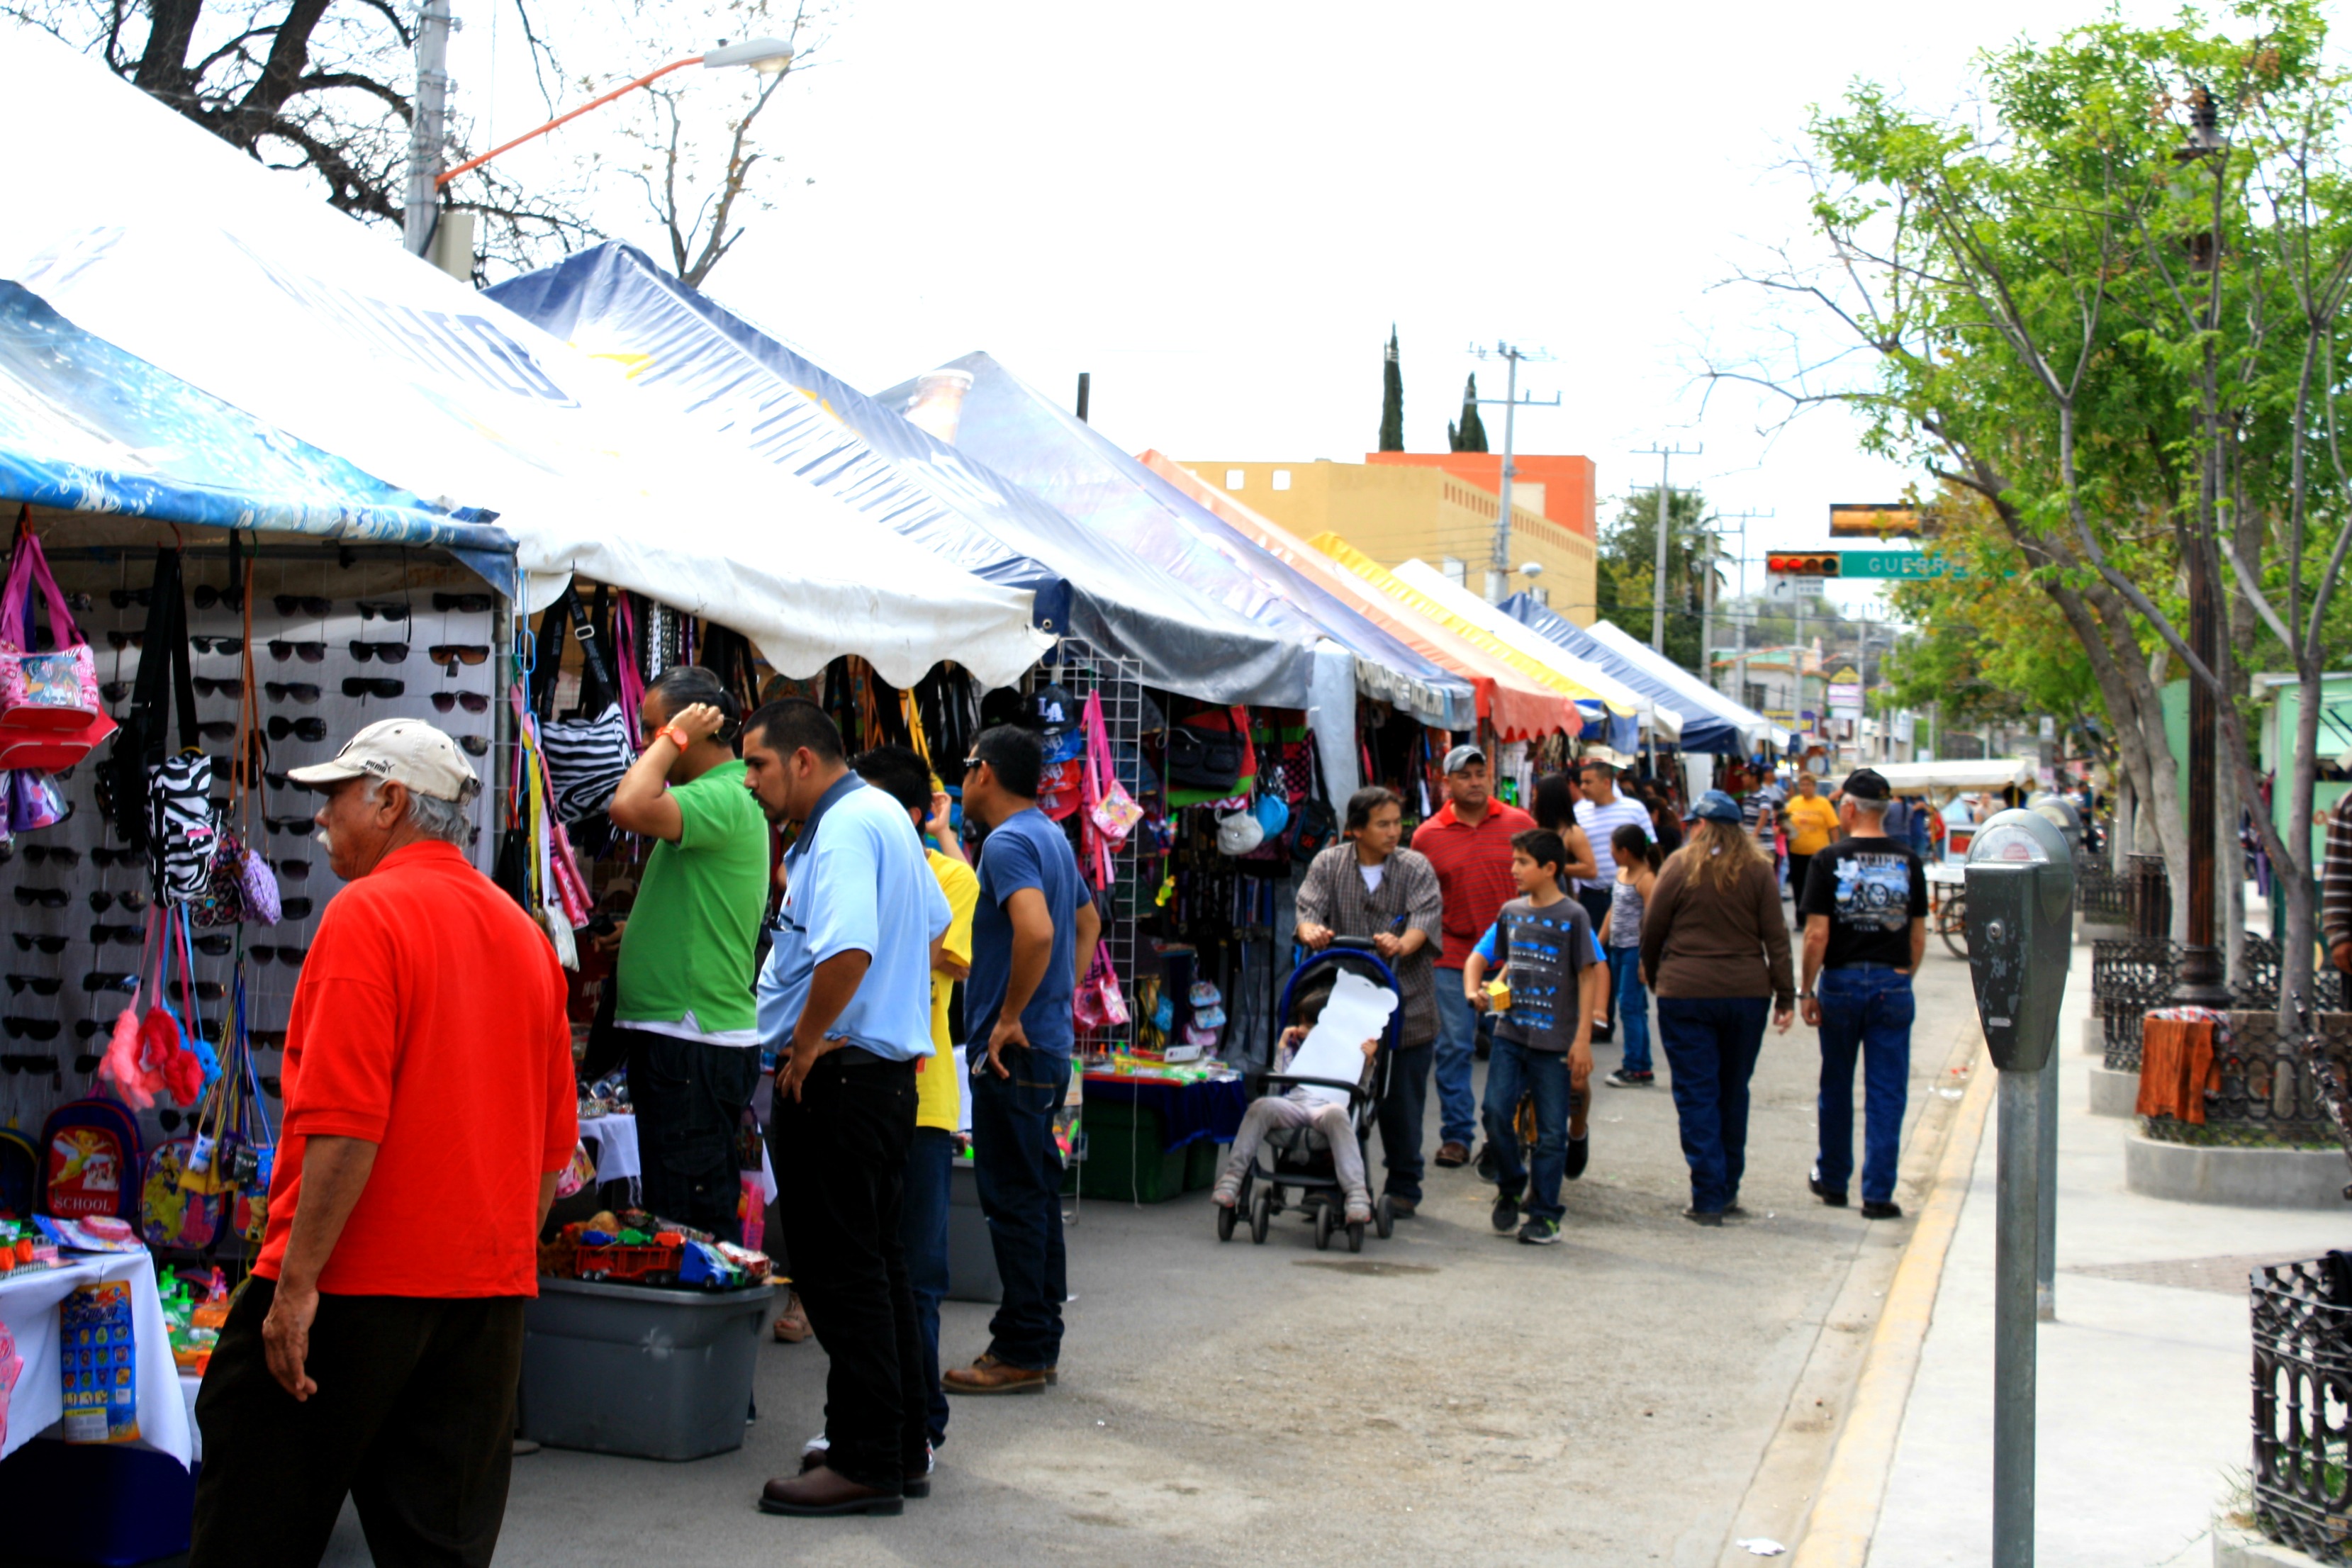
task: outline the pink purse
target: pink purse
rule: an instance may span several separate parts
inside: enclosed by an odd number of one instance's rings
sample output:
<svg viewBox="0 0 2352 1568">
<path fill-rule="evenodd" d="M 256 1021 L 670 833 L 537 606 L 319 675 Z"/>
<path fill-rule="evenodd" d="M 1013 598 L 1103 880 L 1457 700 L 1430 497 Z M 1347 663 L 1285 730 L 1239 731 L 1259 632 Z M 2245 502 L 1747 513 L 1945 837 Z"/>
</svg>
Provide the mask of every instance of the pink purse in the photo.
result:
<svg viewBox="0 0 2352 1568">
<path fill-rule="evenodd" d="M 1074 1019 L 1082 1029 L 1099 1030 L 1125 1026 L 1130 1017 L 1116 973 L 1109 961 L 1106 945 L 1097 943 L 1087 974 L 1073 994 Z"/>
<path fill-rule="evenodd" d="M 76 763 L 117 727 L 102 705 L 91 652 L 51 574 L 38 538 L 22 518 L 0 604 L 0 767 L 52 772 Z M 29 597 L 37 587 L 47 598 L 54 652 L 33 651 Z"/>
<path fill-rule="evenodd" d="M 1120 849 L 1145 814 L 1143 808 L 1129 796 L 1117 779 L 1098 693 L 1090 692 L 1086 700 L 1082 721 L 1086 734 L 1090 790 L 1089 818 L 1110 851 Z"/>
</svg>

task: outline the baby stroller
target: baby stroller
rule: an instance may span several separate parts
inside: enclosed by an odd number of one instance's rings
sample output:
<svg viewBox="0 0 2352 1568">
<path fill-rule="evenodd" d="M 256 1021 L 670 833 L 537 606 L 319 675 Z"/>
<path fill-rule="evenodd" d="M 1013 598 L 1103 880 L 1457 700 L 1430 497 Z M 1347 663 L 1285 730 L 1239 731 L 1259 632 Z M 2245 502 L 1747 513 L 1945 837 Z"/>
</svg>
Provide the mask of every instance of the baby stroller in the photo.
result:
<svg viewBox="0 0 2352 1568">
<path fill-rule="evenodd" d="M 1343 1195 L 1326 1135 L 1311 1125 L 1269 1131 L 1244 1177 L 1237 1205 L 1215 1211 L 1219 1241 L 1230 1240 L 1240 1215 L 1245 1211 L 1254 1245 L 1266 1241 L 1273 1215 L 1284 1211 L 1291 1194 L 1312 1215 L 1317 1249 L 1328 1250 L 1334 1232 L 1344 1228 L 1351 1254 L 1361 1250 L 1365 1225 L 1342 1221 Z M 1293 1008 L 1304 983 L 1327 971 L 1352 969 L 1400 998 L 1376 1051 L 1369 1091 L 1361 1083 L 1270 1073 L 1258 1076 L 1257 1094 L 1280 1094 L 1301 1084 L 1347 1092 L 1349 1121 L 1360 1146 L 1370 1137 L 1375 1107 L 1385 1089 L 1402 1025 L 1402 994 L 1394 975 L 1365 939 L 1342 937 L 1299 964 L 1285 984 L 1277 1016 L 1285 1026 L 1294 1020 Z M 1392 1234 L 1394 1214 L 1388 1194 L 1375 1200 L 1373 1227 L 1382 1240 Z"/>
</svg>

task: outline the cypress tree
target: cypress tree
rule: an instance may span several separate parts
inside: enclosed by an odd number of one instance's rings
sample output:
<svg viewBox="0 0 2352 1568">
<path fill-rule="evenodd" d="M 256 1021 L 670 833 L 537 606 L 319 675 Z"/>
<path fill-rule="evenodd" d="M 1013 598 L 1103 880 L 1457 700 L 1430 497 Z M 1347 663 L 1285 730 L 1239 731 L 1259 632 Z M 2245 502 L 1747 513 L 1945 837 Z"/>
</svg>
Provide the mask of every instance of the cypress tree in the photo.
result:
<svg viewBox="0 0 2352 1568">
<path fill-rule="evenodd" d="M 1468 378 L 1465 389 L 1460 426 L 1448 423 L 1448 439 L 1451 451 L 1485 453 L 1490 449 L 1477 406 L 1475 372 Z"/>
<path fill-rule="evenodd" d="M 1391 338 L 1386 347 L 1383 379 L 1383 397 L 1378 449 L 1384 452 L 1404 450 L 1402 377 L 1398 339 L 1393 322 Z"/>
</svg>

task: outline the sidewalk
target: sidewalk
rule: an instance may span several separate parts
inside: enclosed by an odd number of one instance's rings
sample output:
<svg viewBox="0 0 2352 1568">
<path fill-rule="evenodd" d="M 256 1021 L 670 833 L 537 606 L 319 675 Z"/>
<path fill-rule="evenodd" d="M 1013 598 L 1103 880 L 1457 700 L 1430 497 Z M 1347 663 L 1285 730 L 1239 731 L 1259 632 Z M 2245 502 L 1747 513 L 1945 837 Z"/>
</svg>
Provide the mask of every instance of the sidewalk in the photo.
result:
<svg viewBox="0 0 2352 1568">
<path fill-rule="evenodd" d="M 2123 1141 L 2133 1121 L 2087 1113 L 2087 1056 L 2076 1048 L 2076 1019 L 2088 1011 L 2090 948 L 2077 946 L 2055 1063 L 2061 1072 L 2055 1323 L 2043 1325 L 2039 1340 L 2038 1562 L 2045 1568 L 2138 1568 L 2210 1562 L 2207 1533 L 2217 1505 L 2242 1483 L 2250 1445 L 2250 1355 L 2246 1270 L 2260 1263 L 2310 1258 L 2352 1240 L 2352 1215 L 2228 1208 L 2148 1199 L 2125 1190 Z M 1996 1121 L 1988 1119 L 1907 1405 L 1869 1553 L 1873 1568 L 1990 1563 L 1991 1391 Z"/>
</svg>

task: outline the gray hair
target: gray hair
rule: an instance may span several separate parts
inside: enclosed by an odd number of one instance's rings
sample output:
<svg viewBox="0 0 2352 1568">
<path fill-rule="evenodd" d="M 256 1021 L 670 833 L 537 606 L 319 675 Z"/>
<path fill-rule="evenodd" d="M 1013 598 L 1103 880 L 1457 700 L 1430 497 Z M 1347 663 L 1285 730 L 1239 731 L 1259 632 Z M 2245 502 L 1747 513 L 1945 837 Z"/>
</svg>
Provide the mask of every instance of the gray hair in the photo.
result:
<svg viewBox="0 0 2352 1568">
<path fill-rule="evenodd" d="M 464 804 L 425 794 L 410 786 L 406 791 L 407 805 L 406 818 L 424 837 L 443 841 L 463 849 L 470 847 L 477 833 L 470 815 Z M 379 796 L 383 781 L 372 776 L 365 780 L 365 798 L 372 800 Z"/>
</svg>

